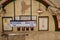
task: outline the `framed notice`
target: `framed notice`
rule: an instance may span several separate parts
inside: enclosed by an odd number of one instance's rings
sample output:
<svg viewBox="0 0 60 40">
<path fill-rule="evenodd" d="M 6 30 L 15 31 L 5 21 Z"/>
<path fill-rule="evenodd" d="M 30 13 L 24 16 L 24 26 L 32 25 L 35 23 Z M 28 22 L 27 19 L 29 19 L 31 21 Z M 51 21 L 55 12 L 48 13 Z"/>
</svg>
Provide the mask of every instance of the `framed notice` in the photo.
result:
<svg viewBox="0 0 60 40">
<path fill-rule="evenodd" d="M 22 20 L 30 20 L 32 18 L 33 19 L 31 20 L 36 20 L 38 18 L 34 15 L 31 16 L 33 17 L 29 16 L 31 15 L 21 15 L 20 18 Z"/>
<path fill-rule="evenodd" d="M 12 17 L 2 17 L 2 28 L 3 32 L 6 31 L 12 31 L 12 27 L 10 27 L 10 20 L 12 20 Z"/>
<path fill-rule="evenodd" d="M 18 20 L 31 20 L 31 17 L 32 19 L 33 20 L 37 20 L 37 16 L 33 15 L 32 16 L 32 17 L 29 15 L 19 15 L 21 16 L 16 16 L 15 19 Z"/>
<path fill-rule="evenodd" d="M 21 15 L 23 16 L 20 16 L 21 20 L 30 20 L 30 16 L 25 15 Z"/>
<path fill-rule="evenodd" d="M 38 21 L 39 24 L 37 25 L 39 26 L 38 29 L 38 30 L 45 31 L 46 30 L 47 32 L 49 24 L 48 18 L 49 20 L 48 16 L 39 16 Z"/>
</svg>

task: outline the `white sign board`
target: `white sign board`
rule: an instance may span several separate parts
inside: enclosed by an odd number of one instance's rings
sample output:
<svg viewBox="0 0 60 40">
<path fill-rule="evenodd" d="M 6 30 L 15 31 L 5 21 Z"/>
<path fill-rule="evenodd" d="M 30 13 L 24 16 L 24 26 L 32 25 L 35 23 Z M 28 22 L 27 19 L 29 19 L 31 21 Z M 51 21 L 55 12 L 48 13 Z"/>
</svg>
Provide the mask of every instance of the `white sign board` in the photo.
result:
<svg viewBox="0 0 60 40">
<path fill-rule="evenodd" d="M 27 21 L 15 20 L 16 21 L 11 20 L 10 22 L 10 26 L 13 27 L 35 27 L 36 25 L 36 21 Z"/>
</svg>

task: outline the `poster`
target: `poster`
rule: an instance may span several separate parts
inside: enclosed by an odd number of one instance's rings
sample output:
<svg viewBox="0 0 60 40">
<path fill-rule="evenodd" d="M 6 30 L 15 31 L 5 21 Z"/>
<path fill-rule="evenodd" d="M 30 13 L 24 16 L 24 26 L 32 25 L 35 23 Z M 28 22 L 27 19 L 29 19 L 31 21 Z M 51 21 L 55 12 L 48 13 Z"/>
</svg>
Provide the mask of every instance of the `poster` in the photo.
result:
<svg viewBox="0 0 60 40">
<path fill-rule="evenodd" d="M 12 27 L 10 27 L 10 20 L 12 20 L 12 18 L 10 17 L 3 17 L 3 31 L 11 31 L 12 29 Z"/>
<path fill-rule="evenodd" d="M 46 17 L 40 17 L 39 20 L 39 30 L 48 30 L 48 18 Z"/>
</svg>

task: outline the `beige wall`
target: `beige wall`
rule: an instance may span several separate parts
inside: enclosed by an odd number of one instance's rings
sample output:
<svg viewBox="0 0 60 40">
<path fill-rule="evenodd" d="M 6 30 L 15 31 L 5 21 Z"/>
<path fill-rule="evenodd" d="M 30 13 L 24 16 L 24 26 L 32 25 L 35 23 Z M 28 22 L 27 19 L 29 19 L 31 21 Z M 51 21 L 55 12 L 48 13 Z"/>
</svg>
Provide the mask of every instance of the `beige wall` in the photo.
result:
<svg viewBox="0 0 60 40">
<path fill-rule="evenodd" d="M 49 31 L 55 31 L 54 21 L 52 16 L 49 12 L 44 9 L 46 9 L 41 3 L 40 6 L 41 10 L 45 11 L 43 13 L 39 15 L 37 12 L 38 8 L 39 9 L 38 5 L 39 7 L 39 3 L 37 1 L 33 0 L 32 1 L 32 15 L 36 15 L 37 17 L 37 26 L 35 27 L 35 31 L 38 31 L 38 16 L 48 16 L 49 18 Z M 21 2 L 23 0 L 16 0 L 16 4 L 14 5 L 16 5 L 15 9 L 16 7 L 15 13 L 16 11 L 16 16 L 19 15 L 30 15 L 30 7 L 27 9 L 26 9 L 24 14 L 22 14 L 21 9 L 22 11 Z M 14 14 L 14 7 L 13 2 L 9 4 L 5 7 L 6 11 L 6 14 L 3 16 L 12 16 L 13 18 Z M 0 18 L 0 31 L 2 31 L 2 20 L 3 14 Z M 25 0 L 26 4 L 29 5 L 30 5 L 30 0 Z M 16 28 L 13 28 L 13 31 L 17 31 Z"/>
</svg>

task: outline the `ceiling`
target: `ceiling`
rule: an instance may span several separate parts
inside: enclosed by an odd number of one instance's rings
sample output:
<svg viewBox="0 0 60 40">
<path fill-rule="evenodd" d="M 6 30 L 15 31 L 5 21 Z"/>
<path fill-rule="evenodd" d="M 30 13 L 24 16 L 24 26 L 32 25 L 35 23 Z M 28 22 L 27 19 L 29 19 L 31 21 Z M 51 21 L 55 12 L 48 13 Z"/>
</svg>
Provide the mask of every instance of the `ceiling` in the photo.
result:
<svg viewBox="0 0 60 40">
<path fill-rule="evenodd" d="M 60 0 L 45 0 L 48 2 L 53 6 L 53 5 L 59 8 L 60 8 Z"/>
</svg>

